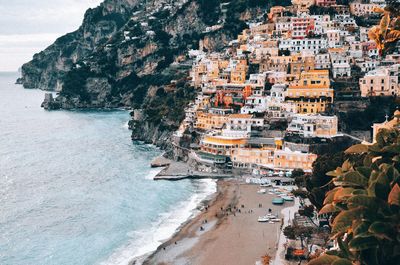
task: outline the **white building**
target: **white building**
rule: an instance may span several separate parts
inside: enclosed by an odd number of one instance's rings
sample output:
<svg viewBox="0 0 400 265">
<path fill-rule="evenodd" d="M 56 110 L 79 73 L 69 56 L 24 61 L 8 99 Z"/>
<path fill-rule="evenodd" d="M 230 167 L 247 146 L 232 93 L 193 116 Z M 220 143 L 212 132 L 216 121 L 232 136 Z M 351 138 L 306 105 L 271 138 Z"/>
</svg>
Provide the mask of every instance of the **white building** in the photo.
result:
<svg viewBox="0 0 400 265">
<path fill-rule="evenodd" d="M 307 115 L 309 114 L 294 114 L 291 121 L 288 126 L 287 132 L 292 133 L 298 134 L 304 137 L 312 137 L 329 138 L 337 136 L 338 130 L 338 120 L 337 116 Z"/>
<path fill-rule="evenodd" d="M 329 53 L 320 53 L 315 55 L 315 69 L 330 69 L 331 64 L 330 57 Z"/>
<path fill-rule="evenodd" d="M 341 37 L 340 30 L 328 30 L 326 33 L 328 41 L 328 44 L 329 48 L 334 48 L 339 47 L 343 45 L 343 42 Z"/>
<path fill-rule="evenodd" d="M 332 74 L 334 78 L 338 78 L 349 77 L 351 76 L 351 67 L 349 62 L 349 58 L 345 56 L 337 54 L 332 54 L 331 56 L 332 70 Z"/>
<path fill-rule="evenodd" d="M 359 67 L 360 67 L 362 72 L 366 73 L 375 69 L 377 68 L 378 62 L 374 60 L 356 59 L 355 61 L 355 65 Z"/>
<path fill-rule="evenodd" d="M 267 104 L 268 98 L 267 96 L 251 96 L 247 98 L 245 104 L 241 109 L 241 113 L 244 114 L 261 113 L 265 112 L 267 108 Z"/>
<path fill-rule="evenodd" d="M 285 50 L 289 51 L 293 53 L 296 53 L 304 51 L 312 52 L 314 54 L 318 54 L 321 49 L 325 49 L 329 46 L 326 39 L 318 38 L 309 38 L 307 39 L 289 39 L 281 40 L 279 44 L 279 49 L 281 50 Z"/>
</svg>

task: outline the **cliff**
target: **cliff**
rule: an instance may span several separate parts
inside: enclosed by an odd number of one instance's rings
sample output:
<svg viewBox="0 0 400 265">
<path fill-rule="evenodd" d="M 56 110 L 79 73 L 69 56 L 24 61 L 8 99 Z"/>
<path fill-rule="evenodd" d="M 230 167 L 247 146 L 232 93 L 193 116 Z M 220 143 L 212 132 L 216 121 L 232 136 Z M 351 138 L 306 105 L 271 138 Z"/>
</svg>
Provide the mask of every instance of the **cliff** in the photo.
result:
<svg viewBox="0 0 400 265">
<path fill-rule="evenodd" d="M 22 66 L 22 77 L 17 81 L 27 88 L 35 88 L 58 91 L 59 95 L 55 100 L 62 109 L 85 108 L 117 108 L 122 107 L 142 110 L 141 119 L 132 121 L 130 126 L 133 131 L 133 139 L 143 140 L 165 146 L 171 131 L 176 130 L 184 116 L 184 108 L 193 98 L 196 92 L 188 85 L 187 78 L 190 62 L 186 56 L 188 49 L 220 50 L 247 25 L 242 20 L 259 16 L 261 12 L 277 2 L 268 0 L 260 1 L 249 0 L 227 1 L 185 0 L 105 0 L 99 7 L 87 10 L 82 24 L 79 29 L 60 38 L 52 45 L 43 51 L 34 55 L 33 60 Z M 215 25 L 220 25 L 219 30 L 211 31 L 206 28 Z M 278 3 L 289 2 L 285 0 Z"/>
</svg>

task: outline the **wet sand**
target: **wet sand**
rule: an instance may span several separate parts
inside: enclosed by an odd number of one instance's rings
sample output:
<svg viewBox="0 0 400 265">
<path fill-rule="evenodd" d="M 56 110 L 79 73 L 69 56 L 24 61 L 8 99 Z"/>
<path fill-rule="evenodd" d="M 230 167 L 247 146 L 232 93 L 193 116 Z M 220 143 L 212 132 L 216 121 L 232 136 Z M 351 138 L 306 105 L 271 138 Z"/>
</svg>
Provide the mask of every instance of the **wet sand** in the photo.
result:
<svg viewBox="0 0 400 265">
<path fill-rule="evenodd" d="M 265 215 L 271 207 L 273 215 L 279 213 L 279 218 L 283 217 L 280 213 L 283 208 L 294 204 L 286 202 L 283 206 L 272 205 L 271 201 L 277 195 L 257 194 L 260 186 L 240 183 L 236 180 L 220 180 L 218 184 L 218 190 L 216 195 L 208 204 L 208 208 L 182 226 L 178 233 L 171 239 L 160 246 L 157 251 L 147 258 L 144 264 L 162 264 L 187 265 L 191 264 L 202 265 L 218 265 L 223 264 L 242 265 L 254 264 L 261 259 L 263 255 L 275 256 L 281 224 L 280 222 L 272 224 L 258 222 L 257 218 L 261 215 Z M 258 207 L 261 202 L 262 208 Z"/>
</svg>

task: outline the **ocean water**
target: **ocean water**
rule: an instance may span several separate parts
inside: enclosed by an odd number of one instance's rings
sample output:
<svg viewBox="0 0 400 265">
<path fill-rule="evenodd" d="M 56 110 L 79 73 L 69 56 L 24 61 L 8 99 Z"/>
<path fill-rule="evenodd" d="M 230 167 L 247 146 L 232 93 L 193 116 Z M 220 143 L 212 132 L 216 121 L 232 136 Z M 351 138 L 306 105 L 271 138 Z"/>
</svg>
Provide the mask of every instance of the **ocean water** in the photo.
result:
<svg viewBox="0 0 400 265">
<path fill-rule="evenodd" d="M 215 183 L 210 181 L 192 181 L 188 180 L 176 182 L 160 181 L 156 182 L 151 179 L 159 170 L 149 168 L 150 161 L 162 152 L 149 145 L 132 143 L 127 125 L 130 114 L 126 111 L 46 111 L 40 108 L 45 92 L 34 90 L 26 90 L 14 84 L 17 73 L 0 73 L 0 265 L 14 264 L 58 264 L 127 264 L 131 258 L 153 251 L 164 240 L 171 236 L 178 226 L 193 214 L 199 202 L 215 191 Z"/>
</svg>

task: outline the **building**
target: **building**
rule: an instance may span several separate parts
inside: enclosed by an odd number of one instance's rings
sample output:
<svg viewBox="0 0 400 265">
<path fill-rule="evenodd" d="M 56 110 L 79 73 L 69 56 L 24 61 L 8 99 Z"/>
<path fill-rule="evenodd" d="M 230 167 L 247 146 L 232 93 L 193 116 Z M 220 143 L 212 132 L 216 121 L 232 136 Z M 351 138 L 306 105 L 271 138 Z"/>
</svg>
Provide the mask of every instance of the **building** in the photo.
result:
<svg viewBox="0 0 400 265">
<path fill-rule="evenodd" d="M 325 69 L 330 69 L 331 65 L 330 57 L 329 53 L 319 53 L 314 56 L 315 63 L 315 69 L 320 69 L 318 70 Z"/>
<path fill-rule="evenodd" d="M 375 60 L 357 59 L 355 61 L 355 65 L 359 67 L 360 67 L 361 71 L 362 72 L 366 73 L 373 70 L 378 66 L 378 62 Z"/>
<path fill-rule="evenodd" d="M 293 39 L 303 39 L 309 35 L 309 34 L 314 33 L 314 19 L 315 18 L 306 16 L 304 17 L 291 17 L 290 31 Z"/>
<path fill-rule="evenodd" d="M 328 41 L 328 45 L 330 48 L 334 48 L 339 47 L 343 45 L 343 42 L 341 36 L 341 31 L 339 30 L 328 30 L 326 33 Z"/>
<path fill-rule="evenodd" d="M 316 0 L 315 3 L 315 5 L 324 7 L 328 7 L 334 5 L 336 5 L 336 0 Z"/>
<path fill-rule="evenodd" d="M 350 13 L 355 16 L 366 16 L 370 15 L 374 13 L 373 9 L 379 7 L 379 5 L 371 3 L 352 2 L 351 4 L 350 2 Z"/>
<path fill-rule="evenodd" d="M 244 138 L 249 137 L 252 130 L 253 129 L 262 129 L 264 126 L 264 119 L 262 118 L 254 118 L 253 115 L 249 114 L 232 114 L 228 116 L 226 123 L 226 128 L 222 130 L 222 134 L 223 136 L 240 138 Z"/>
<path fill-rule="evenodd" d="M 266 96 L 251 96 L 246 99 L 245 107 L 244 105 L 241 109 L 241 113 L 243 114 L 262 113 L 266 111 L 267 109 L 267 105 L 268 97 Z"/>
<path fill-rule="evenodd" d="M 288 126 L 287 132 L 291 134 L 295 134 L 299 135 L 303 137 L 310 137 L 329 138 L 337 136 L 338 132 L 338 120 L 337 116 L 308 115 L 306 114 L 294 114 L 291 121 Z"/>
<path fill-rule="evenodd" d="M 394 113 L 394 116 L 392 120 L 388 121 L 388 116 L 386 116 L 386 120 L 382 123 L 374 123 L 372 127 L 373 129 L 373 143 L 377 142 L 376 141 L 376 137 L 378 133 L 381 129 L 395 129 L 399 130 L 400 126 L 400 111 L 398 110 L 397 109 Z"/>
<path fill-rule="evenodd" d="M 231 156 L 234 149 L 241 148 L 245 147 L 247 140 L 246 138 L 237 138 L 221 136 L 205 135 L 200 143 L 200 150 L 197 154 L 201 159 L 214 164 L 225 164 Z"/>
<path fill-rule="evenodd" d="M 333 78 L 346 78 L 351 77 L 351 67 L 349 61 L 349 57 L 346 56 L 342 54 L 331 54 L 332 72 Z"/>
<path fill-rule="evenodd" d="M 207 130 L 205 131 L 216 129 L 222 129 L 228 118 L 228 116 L 224 114 L 217 114 L 205 112 L 200 112 L 200 111 L 196 113 L 196 121 L 194 125 L 194 128 L 202 130 Z"/>
<path fill-rule="evenodd" d="M 315 66 L 315 62 L 314 55 L 305 53 L 297 54 L 292 55 L 292 58 L 289 69 L 289 73 L 293 75 L 300 75 L 302 71 L 307 71 L 314 70 Z"/>
<path fill-rule="evenodd" d="M 399 81 L 399 69 L 400 65 L 396 64 L 388 68 L 382 67 L 376 69 L 368 72 L 364 77 L 359 80 L 359 83 L 362 97 L 375 96 L 390 96 L 399 95 L 400 86 Z"/>
<path fill-rule="evenodd" d="M 312 172 L 312 163 L 316 160 L 317 156 L 316 154 L 308 153 L 307 152 L 293 151 L 287 148 L 281 150 L 276 150 L 274 153 L 274 170 L 293 170 L 299 168 L 303 169 L 306 172 Z"/>
<path fill-rule="evenodd" d="M 298 8 L 303 7 L 308 8 L 315 4 L 315 1 L 317 0 L 292 0 L 292 4 Z"/>
<path fill-rule="evenodd" d="M 320 38 L 308 38 L 306 39 L 285 39 L 280 41 L 279 45 L 279 49 L 285 51 L 289 51 L 295 53 L 306 51 L 315 54 L 319 53 L 320 50 L 328 48 L 328 44 L 326 39 Z"/>
<path fill-rule="evenodd" d="M 288 88 L 285 95 L 285 102 L 290 102 L 296 104 L 297 113 L 317 113 L 324 112 L 327 108 L 333 101 L 334 91 L 330 88 L 329 71 L 327 70 L 315 70 L 307 72 L 303 72 L 299 80 L 291 83 Z"/>
</svg>

